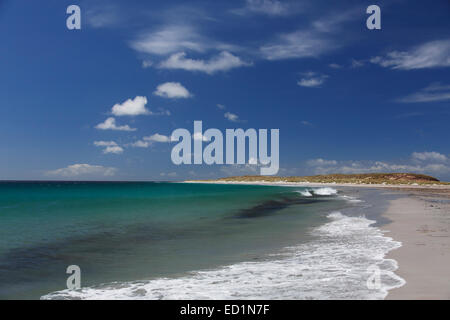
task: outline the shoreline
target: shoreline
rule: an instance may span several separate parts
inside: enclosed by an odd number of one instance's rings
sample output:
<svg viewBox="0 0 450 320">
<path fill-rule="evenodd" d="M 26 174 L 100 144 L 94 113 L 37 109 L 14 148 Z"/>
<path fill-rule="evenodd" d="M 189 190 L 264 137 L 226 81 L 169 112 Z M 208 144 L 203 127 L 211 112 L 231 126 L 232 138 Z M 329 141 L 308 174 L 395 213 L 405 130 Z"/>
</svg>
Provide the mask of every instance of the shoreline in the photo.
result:
<svg viewBox="0 0 450 320">
<path fill-rule="evenodd" d="M 432 299 L 445 300 L 450 299 L 450 242 L 450 186 L 446 185 L 386 185 L 362 184 L 312 183 L 292 183 L 282 182 L 272 183 L 260 181 L 253 182 L 201 181 L 187 181 L 184 183 L 199 183 L 232 184 L 276 186 L 297 187 L 341 187 L 382 189 L 400 195 L 396 200 L 389 200 L 388 208 L 382 214 L 383 218 L 388 218 L 390 222 L 380 227 L 384 231 L 386 236 L 402 243 L 402 246 L 387 253 L 385 258 L 396 260 L 398 267 L 395 273 L 407 282 L 399 288 L 390 289 L 385 299 L 391 300 L 403 300 Z"/>
<path fill-rule="evenodd" d="M 401 287 L 390 290 L 386 299 L 393 300 L 403 300 L 432 299 L 445 300 L 450 299 L 450 245 L 450 193 L 444 194 L 431 191 L 420 191 L 414 190 L 397 199 L 391 200 L 387 211 L 382 215 L 392 221 L 390 223 L 381 227 L 387 235 L 402 243 L 401 247 L 391 251 L 385 256 L 398 262 L 398 269 L 394 272 L 407 282 Z"/>
<path fill-rule="evenodd" d="M 344 187 L 367 188 L 376 188 L 399 189 L 418 189 L 441 190 L 450 190 L 450 185 L 426 184 L 421 185 L 417 184 L 365 184 L 343 183 L 326 183 L 304 182 L 287 182 L 283 181 L 279 182 L 253 181 L 248 182 L 244 181 L 220 181 L 216 180 L 206 181 L 187 180 L 185 181 L 180 181 L 179 183 L 219 184 L 227 184 L 250 185 L 273 186 L 302 187 Z"/>
</svg>

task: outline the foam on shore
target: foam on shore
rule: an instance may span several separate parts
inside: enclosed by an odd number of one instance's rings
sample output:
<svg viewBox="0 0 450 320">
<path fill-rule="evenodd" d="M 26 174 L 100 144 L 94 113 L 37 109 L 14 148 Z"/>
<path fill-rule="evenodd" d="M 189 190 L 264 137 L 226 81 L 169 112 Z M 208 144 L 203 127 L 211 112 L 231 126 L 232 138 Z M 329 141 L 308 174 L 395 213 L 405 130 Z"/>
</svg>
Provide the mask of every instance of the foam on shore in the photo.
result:
<svg viewBox="0 0 450 320">
<path fill-rule="evenodd" d="M 394 273 L 398 264 L 393 260 L 385 258 L 386 253 L 402 245 L 398 242 L 385 236 L 381 230 L 371 225 L 375 222 L 362 217 L 350 217 L 337 212 L 329 214 L 329 222 L 311 231 L 316 238 L 310 242 L 286 248 L 279 253 L 268 256 L 260 262 L 243 262 L 210 270 L 204 270 L 191 272 L 177 278 L 160 278 L 151 280 L 128 282 L 118 282 L 84 288 L 74 291 L 65 290 L 44 295 L 41 299 L 384 299 L 390 289 L 402 286 L 406 282 Z M 379 286 L 368 288 L 367 281 L 377 269 L 380 276 Z"/>
</svg>

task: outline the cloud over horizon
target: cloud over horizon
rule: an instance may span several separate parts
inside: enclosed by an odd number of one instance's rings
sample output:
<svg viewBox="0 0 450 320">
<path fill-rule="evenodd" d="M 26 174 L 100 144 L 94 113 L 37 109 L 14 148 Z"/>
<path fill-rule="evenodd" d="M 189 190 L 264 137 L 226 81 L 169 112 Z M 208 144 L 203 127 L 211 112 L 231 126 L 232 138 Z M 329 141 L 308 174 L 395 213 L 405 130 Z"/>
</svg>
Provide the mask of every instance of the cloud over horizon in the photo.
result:
<svg viewBox="0 0 450 320">
<path fill-rule="evenodd" d="M 330 174 L 335 173 L 350 174 L 365 173 L 388 172 L 418 173 L 423 174 L 443 176 L 448 176 L 450 173 L 450 162 L 448 157 L 438 152 L 413 152 L 408 160 L 398 163 L 382 161 L 363 161 L 353 160 L 343 161 L 319 159 L 312 159 L 307 161 L 306 164 L 312 174 Z"/>
<path fill-rule="evenodd" d="M 65 178 L 83 177 L 86 178 L 107 177 L 115 176 L 117 169 L 113 167 L 105 167 L 100 165 L 80 164 L 74 164 L 66 167 L 54 170 L 48 171 L 45 173 L 50 176 L 57 176 Z"/>
</svg>

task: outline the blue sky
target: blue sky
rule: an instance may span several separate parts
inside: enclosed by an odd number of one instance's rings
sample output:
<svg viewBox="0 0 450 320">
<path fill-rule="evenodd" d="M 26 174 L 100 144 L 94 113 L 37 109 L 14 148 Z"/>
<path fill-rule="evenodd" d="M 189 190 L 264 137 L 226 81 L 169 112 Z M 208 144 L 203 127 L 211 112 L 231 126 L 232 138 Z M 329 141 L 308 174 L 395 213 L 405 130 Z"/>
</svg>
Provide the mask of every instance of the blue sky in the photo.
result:
<svg viewBox="0 0 450 320">
<path fill-rule="evenodd" d="M 173 180 L 259 173 L 257 166 L 173 165 L 170 158 L 172 145 L 167 138 L 175 128 L 186 128 L 193 132 L 193 120 L 203 120 L 203 128 L 257 128 L 280 128 L 280 175 L 300 175 L 339 172 L 413 172 L 430 174 L 450 181 L 449 117 L 450 113 L 450 3 L 446 0 L 426 1 L 273 1 L 269 0 L 213 1 L 67 1 L 57 0 L 29 1 L 0 1 L 0 179 L 44 179 Z M 66 9 L 71 3 L 81 6 L 82 30 L 66 29 Z M 367 30 L 365 9 L 373 3 L 381 7 L 381 30 Z"/>
</svg>

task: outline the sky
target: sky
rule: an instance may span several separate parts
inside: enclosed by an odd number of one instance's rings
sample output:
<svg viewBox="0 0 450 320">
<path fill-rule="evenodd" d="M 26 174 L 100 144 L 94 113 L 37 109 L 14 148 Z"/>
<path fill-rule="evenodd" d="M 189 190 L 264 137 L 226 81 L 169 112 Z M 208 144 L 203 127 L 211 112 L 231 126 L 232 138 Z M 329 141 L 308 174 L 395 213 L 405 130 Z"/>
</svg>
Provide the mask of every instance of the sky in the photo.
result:
<svg viewBox="0 0 450 320">
<path fill-rule="evenodd" d="M 424 1 L 302 1 L 250 0 L 228 1 L 164 1 L 74 0 L 0 1 L 0 180 L 179 180 L 259 173 L 258 164 L 234 165 L 174 165 L 171 160 L 171 133 L 178 128 L 185 128 L 192 132 L 194 120 L 202 120 L 204 129 L 217 128 L 223 131 L 234 128 L 280 129 L 280 175 L 306 175 L 331 173 L 410 172 L 429 174 L 450 181 L 449 115 L 450 110 L 450 2 L 446 0 Z M 381 30 L 370 30 L 366 27 L 367 7 L 374 4 L 381 8 Z M 81 8 L 81 30 L 69 30 L 66 25 L 68 6 L 74 4 Z"/>
</svg>

